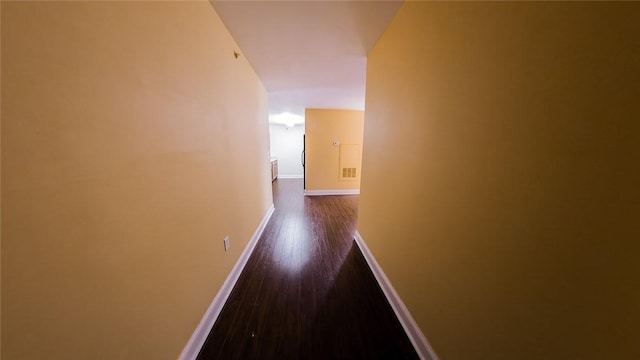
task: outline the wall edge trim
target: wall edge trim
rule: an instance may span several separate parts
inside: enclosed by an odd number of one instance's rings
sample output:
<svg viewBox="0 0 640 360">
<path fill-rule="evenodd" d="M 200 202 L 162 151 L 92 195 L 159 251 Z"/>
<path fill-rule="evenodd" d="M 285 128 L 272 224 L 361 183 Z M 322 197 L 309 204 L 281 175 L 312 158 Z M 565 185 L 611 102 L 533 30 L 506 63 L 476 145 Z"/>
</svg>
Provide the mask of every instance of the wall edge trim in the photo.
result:
<svg viewBox="0 0 640 360">
<path fill-rule="evenodd" d="M 380 266 L 375 259 L 373 255 L 368 248 L 364 240 L 357 230 L 354 236 L 355 241 L 372 271 L 384 294 L 414 347 L 420 358 L 424 360 L 439 360 L 439 359 L 431 346 L 406 307 Z"/>
<path fill-rule="evenodd" d="M 189 360 L 196 359 L 222 309 L 256 245 L 275 209 L 273 203 L 268 210 L 243 251 L 239 258 L 205 313 L 199 324 L 193 333 L 187 344 L 179 356 L 179 360 Z"/>
<path fill-rule="evenodd" d="M 357 189 L 351 189 L 349 190 L 305 190 L 304 193 L 307 196 L 315 196 L 336 195 L 359 195 L 361 190 Z"/>
</svg>

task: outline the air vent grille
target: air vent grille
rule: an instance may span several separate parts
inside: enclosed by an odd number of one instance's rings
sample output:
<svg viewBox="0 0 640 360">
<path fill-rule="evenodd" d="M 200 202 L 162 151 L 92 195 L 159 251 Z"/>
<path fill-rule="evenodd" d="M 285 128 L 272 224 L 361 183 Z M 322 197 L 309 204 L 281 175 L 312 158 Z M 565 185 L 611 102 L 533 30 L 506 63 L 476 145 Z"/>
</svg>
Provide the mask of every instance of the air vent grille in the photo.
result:
<svg viewBox="0 0 640 360">
<path fill-rule="evenodd" d="M 342 171 L 342 177 L 345 178 L 356 178 L 356 168 L 343 168 Z"/>
<path fill-rule="evenodd" d="M 359 172 L 361 161 L 361 144 L 340 144 L 339 157 L 339 165 L 337 173 L 339 181 L 355 182 L 359 181 L 361 175 Z M 354 187 L 356 185 L 350 184 Z"/>
</svg>

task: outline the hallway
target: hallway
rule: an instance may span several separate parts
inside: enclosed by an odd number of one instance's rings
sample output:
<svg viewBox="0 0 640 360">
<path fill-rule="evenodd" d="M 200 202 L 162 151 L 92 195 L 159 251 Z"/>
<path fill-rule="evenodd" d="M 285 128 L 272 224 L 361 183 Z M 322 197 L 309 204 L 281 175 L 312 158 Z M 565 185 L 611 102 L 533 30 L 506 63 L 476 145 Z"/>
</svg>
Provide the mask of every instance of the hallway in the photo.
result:
<svg viewBox="0 0 640 360">
<path fill-rule="evenodd" d="M 302 194 L 302 179 L 278 179 L 273 183 L 275 211 L 202 349 L 198 359 L 366 359 L 409 359 L 418 357 L 379 287 L 353 239 L 356 225 L 358 196 L 340 196 L 306 197 Z"/>
</svg>

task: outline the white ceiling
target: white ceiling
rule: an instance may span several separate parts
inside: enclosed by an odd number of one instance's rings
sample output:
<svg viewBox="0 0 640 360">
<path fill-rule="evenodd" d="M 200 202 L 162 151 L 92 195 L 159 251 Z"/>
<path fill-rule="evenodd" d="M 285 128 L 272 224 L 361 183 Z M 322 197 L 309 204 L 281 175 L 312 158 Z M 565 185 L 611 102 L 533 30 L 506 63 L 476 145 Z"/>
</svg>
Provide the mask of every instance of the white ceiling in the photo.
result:
<svg viewBox="0 0 640 360">
<path fill-rule="evenodd" d="M 240 47 L 241 56 L 245 56 L 252 65 L 268 91 L 270 117 L 284 113 L 290 113 L 304 117 L 304 108 L 324 108 L 364 110 L 366 70 L 366 56 L 387 27 L 401 4 L 401 0 L 385 1 L 221 1 L 211 0 L 212 5 Z"/>
</svg>

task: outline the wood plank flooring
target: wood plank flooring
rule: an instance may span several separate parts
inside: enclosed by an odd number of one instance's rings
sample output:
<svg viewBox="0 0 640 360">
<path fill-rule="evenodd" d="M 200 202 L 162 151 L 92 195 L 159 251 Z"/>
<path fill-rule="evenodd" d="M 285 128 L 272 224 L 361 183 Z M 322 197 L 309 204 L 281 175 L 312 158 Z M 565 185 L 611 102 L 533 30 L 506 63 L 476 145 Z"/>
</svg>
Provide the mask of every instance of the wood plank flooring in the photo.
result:
<svg viewBox="0 0 640 360">
<path fill-rule="evenodd" d="M 376 281 L 353 238 L 357 216 L 358 196 L 338 196 L 304 197 L 302 190 L 302 179 L 278 179 L 273 183 L 275 211 L 203 347 L 197 359 L 418 359 L 417 355 Z"/>
</svg>

